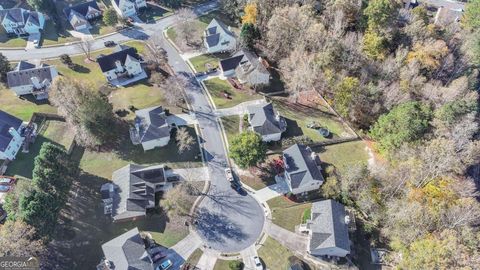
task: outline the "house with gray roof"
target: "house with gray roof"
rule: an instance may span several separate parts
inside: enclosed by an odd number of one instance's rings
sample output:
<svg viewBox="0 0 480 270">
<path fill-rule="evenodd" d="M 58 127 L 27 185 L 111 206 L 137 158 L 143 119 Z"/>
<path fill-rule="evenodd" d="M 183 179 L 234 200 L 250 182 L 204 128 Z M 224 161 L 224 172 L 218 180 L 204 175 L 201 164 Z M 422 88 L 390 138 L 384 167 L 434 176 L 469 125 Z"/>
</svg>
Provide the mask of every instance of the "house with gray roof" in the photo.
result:
<svg viewBox="0 0 480 270">
<path fill-rule="evenodd" d="M 25 139 L 22 135 L 24 126 L 22 120 L 1 110 L 0 111 L 0 160 L 13 160 L 16 156 L 20 149 Z"/>
<path fill-rule="evenodd" d="M 223 78 L 235 77 L 243 84 L 248 84 L 252 86 L 264 85 L 268 85 L 270 81 L 270 73 L 267 68 L 263 59 L 257 55 L 253 52 L 244 49 L 239 51 L 229 58 L 221 60 L 219 64 L 221 75 Z"/>
<path fill-rule="evenodd" d="M 112 176 L 112 182 L 113 186 L 108 185 L 109 183 L 102 185 L 100 191 L 105 209 L 105 214 L 112 216 L 114 222 L 118 221 L 133 220 L 145 217 L 147 209 L 155 208 L 155 193 L 167 190 L 173 187 L 178 178 L 170 178 L 165 176 L 165 169 L 163 165 L 149 166 L 130 164 L 115 171 Z"/>
<path fill-rule="evenodd" d="M 132 143 L 136 145 L 141 144 L 144 150 L 145 151 L 153 149 L 157 147 L 163 147 L 169 143 L 171 132 L 171 126 L 168 124 L 165 112 L 161 106 L 155 106 L 135 111 L 136 116 L 135 121 L 135 126 L 130 129 L 130 136 Z"/>
<path fill-rule="evenodd" d="M 283 158 L 285 169 L 285 175 L 286 181 L 290 190 L 293 194 L 299 194 L 315 190 L 318 190 L 323 183 L 324 179 L 322 174 L 321 161 L 317 154 L 311 150 L 311 148 L 307 146 L 299 144 L 295 144 L 283 151 Z"/>
<path fill-rule="evenodd" d="M 81 3 L 64 8 L 63 12 L 71 25 L 76 31 L 80 31 L 92 28 L 90 21 L 91 21 L 103 15 L 95 0 L 85 2 Z"/>
<path fill-rule="evenodd" d="M 2 9 L 0 5 L 0 22 L 4 29 L 5 29 L 6 33 L 18 35 L 18 36 L 25 35 L 36 34 L 40 34 L 40 30 L 43 30 L 45 23 L 45 17 L 42 13 L 35 11 L 31 11 L 21 8 Z"/>
<path fill-rule="evenodd" d="M 151 257 L 146 248 L 146 244 L 140 234 L 138 228 L 135 228 L 103 244 L 102 248 L 105 258 L 97 267 L 97 270 L 119 270 L 123 269 L 128 270 L 154 270 L 154 264 Z"/>
<path fill-rule="evenodd" d="M 138 15 L 138 11 L 143 8 L 146 8 L 147 6 L 146 0 L 111 0 L 112 5 L 115 10 L 122 18 L 126 18 L 136 16 Z"/>
<path fill-rule="evenodd" d="M 15 69 L 7 73 L 7 86 L 18 96 L 27 95 L 32 94 L 38 100 L 44 99 L 48 98 L 48 92 L 54 78 L 58 76 L 58 72 L 54 66 L 43 64 L 37 66 L 25 61 L 20 61 L 15 68 Z"/>
<path fill-rule="evenodd" d="M 274 108 L 272 103 L 267 104 L 262 104 L 250 106 L 247 107 L 248 115 L 248 119 L 250 126 L 249 128 L 253 131 L 259 134 L 264 142 L 277 141 L 281 140 L 281 135 L 286 129 L 287 125 L 285 120 Z"/>
<path fill-rule="evenodd" d="M 304 225 L 309 234 L 308 246 L 310 254 L 314 256 L 344 257 L 350 253 L 350 243 L 348 229 L 349 217 L 345 210 L 344 205 L 334 200 L 324 200 L 312 204 L 310 219 Z"/>
<path fill-rule="evenodd" d="M 99 65 L 102 72 L 110 84 L 117 86 L 124 86 L 138 81 L 147 78 L 147 74 L 143 69 L 141 65 L 141 59 L 135 48 L 124 45 L 117 45 L 111 54 L 102 56 L 97 58 L 97 62 Z"/>
<path fill-rule="evenodd" d="M 231 31 L 230 27 L 227 26 L 218 20 L 214 18 L 208 25 L 204 33 L 204 44 L 207 53 L 216 53 L 230 51 L 234 51 L 236 48 L 236 39 L 235 34 Z"/>
</svg>

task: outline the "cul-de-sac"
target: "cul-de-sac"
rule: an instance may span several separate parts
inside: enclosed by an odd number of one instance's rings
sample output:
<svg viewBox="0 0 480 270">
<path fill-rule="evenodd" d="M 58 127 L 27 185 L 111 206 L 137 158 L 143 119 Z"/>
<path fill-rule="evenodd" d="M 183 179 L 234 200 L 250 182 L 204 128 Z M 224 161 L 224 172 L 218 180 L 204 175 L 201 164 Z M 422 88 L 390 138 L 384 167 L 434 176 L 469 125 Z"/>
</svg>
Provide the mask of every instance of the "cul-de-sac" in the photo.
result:
<svg viewBox="0 0 480 270">
<path fill-rule="evenodd" d="M 0 270 L 34 269 L 159 270 L 302 270 L 398 269 L 405 270 L 478 269 L 480 261 L 480 0 L 0 0 Z"/>
</svg>

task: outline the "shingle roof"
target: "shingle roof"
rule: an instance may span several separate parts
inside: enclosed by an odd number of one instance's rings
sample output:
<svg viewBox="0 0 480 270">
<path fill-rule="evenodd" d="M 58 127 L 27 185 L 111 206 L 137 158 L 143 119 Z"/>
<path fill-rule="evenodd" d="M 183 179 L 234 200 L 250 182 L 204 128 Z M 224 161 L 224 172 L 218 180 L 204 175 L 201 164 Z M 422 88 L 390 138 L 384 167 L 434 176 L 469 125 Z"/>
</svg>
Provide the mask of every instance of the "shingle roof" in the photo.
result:
<svg viewBox="0 0 480 270">
<path fill-rule="evenodd" d="M 345 208 L 342 204 L 333 200 L 325 200 L 323 201 L 313 203 L 311 211 L 312 215 L 311 220 L 309 220 L 307 226 L 312 232 L 310 242 L 310 250 L 325 248 L 336 247 L 349 251 L 350 251 L 350 247 L 348 231 L 348 224 L 345 223 L 345 219 L 346 215 Z"/>
<path fill-rule="evenodd" d="M 12 138 L 12 137 L 9 132 L 9 130 L 12 126 L 15 130 L 18 130 L 22 123 L 22 120 L 19 119 L 1 110 L 0 111 L 0 152 L 4 152 L 8 146 Z"/>
<path fill-rule="evenodd" d="M 153 270 L 153 264 L 146 250 L 144 242 L 139 233 L 138 228 L 135 228 L 109 241 L 102 245 L 102 249 L 106 259 L 112 263 L 115 269 L 136 270 Z"/>
<path fill-rule="evenodd" d="M 259 58 L 255 53 L 245 50 L 243 50 L 244 56 L 240 62 L 238 67 L 236 69 L 236 73 L 237 77 L 241 79 L 246 80 L 247 76 L 252 72 L 255 71 L 260 73 L 269 74 L 269 73 L 265 66 L 260 62 Z"/>
<path fill-rule="evenodd" d="M 113 173 L 112 180 L 116 187 L 116 191 L 113 200 L 112 217 L 116 220 L 145 215 L 145 209 L 155 206 L 155 185 L 166 181 L 164 170 L 164 166 L 150 166 L 150 167 L 132 164 L 129 164 Z"/>
<path fill-rule="evenodd" d="M 10 20 L 14 22 L 19 23 L 23 25 L 27 23 L 25 22 L 30 22 L 38 26 L 40 26 L 39 18 L 40 14 L 39 12 L 26 10 L 21 8 L 13 8 L 9 9 L 6 9 L 0 10 L 0 21 L 2 21 L 6 17 Z"/>
<path fill-rule="evenodd" d="M 139 131 L 140 142 L 145 142 L 162 138 L 170 137 L 170 127 L 166 120 L 166 117 L 162 107 L 160 106 L 153 107 L 142 109 L 135 112 L 136 116 L 135 121 L 136 127 L 140 128 Z"/>
<path fill-rule="evenodd" d="M 277 119 L 276 115 L 277 115 L 275 111 L 272 103 L 264 105 L 260 105 L 248 106 L 247 110 L 249 114 L 250 123 L 254 131 L 262 135 L 266 135 L 280 133 L 285 131 L 286 125 L 285 120 L 282 118 Z"/>
<path fill-rule="evenodd" d="M 310 186 L 312 183 L 321 182 L 323 183 L 324 179 L 322 175 L 319 167 L 320 163 L 320 159 L 316 155 L 314 160 L 312 157 L 312 153 L 311 149 L 307 146 L 299 144 L 295 144 L 283 151 L 283 155 L 285 164 L 285 169 L 289 176 L 291 180 L 291 184 L 292 188 L 298 188 L 302 186 Z"/>
<path fill-rule="evenodd" d="M 130 47 L 122 45 L 123 46 L 117 46 L 112 54 L 107 55 L 97 58 L 97 61 L 103 73 L 116 68 L 115 62 L 119 60 L 122 65 L 124 65 L 128 55 L 132 56 L 134 59 L 138 60 L 139 58 L 135 48 Z"/>
<path fill-rule="evenodd" d="M 220 65 L 223 72 L 233 70 L 237 67 L 244 56 L 242 51 L 238 52 L 231 57 L 220 61 Z"/>
<path fill-rule="evenodd" d="M 222 35 L 227 35 L 234 36 L 234 34 L 229 30 L 227 26 L 220 21 L 219 21 L 214 18 L 209 24 L 206 29 L 205 32 L 205 36 L 207 43 L 209 47 L 215 46 L 219 43 L 221 34 Z"/>
<path fill-rule="evenodd" d="M 36 77 L 41 83 L 45 80 L 52 81 L 52 72 L 53 66 L 43 65 L 36 67 L 32 64 L 24 61 L 22 61 L 17 64 L 17 66 L 14 70 L 7 73 L 7 83 L 10 88 L 19 86 L 28 85 L 32 84 L 31 78 Z"/>
<path fill-rule="evenodd" d="M 216 46 L 219 43 L 220 39 L 220 35 L 221 34 L 218 33 L 214 34 L 206 36 L 206 39 L 207 43 L 209 46 L 210 47 Z"/>
<path fill-rule="evenodd" d="M 97 4 L 96 1 L 92 0 L 94 1 L 90 1 L 82 3 L 69 7 L 64 8 L 64 10 L 63 10 L 66 17 L 69 18 L 70 16 L 70 12 L 73 11 L 74 11 L 81 15 L 85 17 L 92 8 L 98 11 L 100 11 L 100 9 Z"/>
</svg>

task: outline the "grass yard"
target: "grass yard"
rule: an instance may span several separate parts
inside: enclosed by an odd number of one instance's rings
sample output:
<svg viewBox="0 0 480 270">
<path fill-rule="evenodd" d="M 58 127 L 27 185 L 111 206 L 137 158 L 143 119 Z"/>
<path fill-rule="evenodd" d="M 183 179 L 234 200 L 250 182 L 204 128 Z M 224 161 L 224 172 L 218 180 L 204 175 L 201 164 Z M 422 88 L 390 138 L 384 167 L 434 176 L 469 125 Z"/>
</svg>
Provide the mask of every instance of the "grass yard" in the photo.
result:
<svg viewBox="0 0 480 270">
<path fill-rule="evenodd" d="M 25 121 L 29 121 L 34 112 L 51 113 L 56 113 L 57 109 L 48 103 L 48 101 L 36 101 L 32 96 L 28 96 L 20 98 L 15 95 L 14 92 L 9 89 L 0 86 L 0 109 L 17 117 Z"/>
<path fill-rule="evenodd" d="M 203 72 L 209 70 L 207 69 L 218 68 L 219 66 L 219 61 L 221 60 L 229 57 L 229 54 L 203 54 L 205 55 L 200 55 L 189 59 L 190 62 L 194 68 L 195 72 Z"/>
<path fill-rule="evenodd" d="M 68 128 L 68 127 L 66 122 L 49 120 L 45 122 L 45 125 L 47 125 L 45 132 L 43 134 L 44 137 L 52 141 L 53 141 L 62 146 L 67 150 L 70 148 L 74 140 L 74 132 Z"/>
<path fill-rule="evenodd" d="M 245 90 L 239 90 L 232 87 L 228 81 L 217 78 L 207 80 L 203 81 L 213 100 L 217 108 L 226 108 L 234 106 L 246 101 L 258 99 L 263 98 L 260 95 L 248 92 Z M 229 98 L 225 97 L 223 93 L 228 93 Z"/>
<path fill-rule="evenodd" d="M 314 122 L 328 129 L 331 134 L 331 138 L 338 138 L 348 136 L 352 136 L 352 134 L 348 133 L 343 124 L 336 116 L 332 114 L 325 108 L 321 106 L 313 107 L 303 105 L 290 102 L 285 98 L 280 98 L 278 97 L 274 99 L 275 107 L 279 112 L 287 120 L 287 131 L 282 135 L 285 137 L 291 137 L 305 135 L 314 141 L 320 141 L 327 140 L 317 130 L 306 127 L 308 124 Z"/>
<path fill-rule="evenodd" d="M 316 151 L 323 162 L 334 165 L 340 172 L 348 170 L 350 166 L 358 164 L 367 164 L 368 158 L 368 153 L 366 149 L 365 149 L 367 145 L 362 141 L 355 141 L 338 144 L 325 146 Z"/>
<path fill-rule="evenodd" d="M 146 23 L 155 21 L 162 18 L 173 14 L 174 13 L 170 11 L 162 8 L 158 6 L 149 4 L 147 2 L 147 9 L 142 11 L 139 15 L 140 19 L 144 22 Z"/>
<path fill-rule="evenodd" d="M 214 269 L 215 270 L 225 270 L 232 269 L 229 266 L 229 262 L 230 264 L 231 260 L 224 260 L 218 259 L 215 264 Z"/>
<path fill-rule="evenodd" d="M 240 133 L 239 128 L 240 121 L 240 117 L 238 115 L 235 115 L 231 116 L 226 116 L 221 118 L 222 123 L 225 131 L 226 133 L 228 143 L 230 143 L 234 137 Z"/>
<path fill-rule="evenodd" d="M 274 160 L 279 158 L 281 156 L 275 155 L 269 155 L 266 160 L 257 167 L 253 167 L 244 172 L 240 177 L 242 182 L 243 183 L 256 190 L 259 190 L 266 187 L 271 185 L 276 184 L 275 177 L 276 172 L 273 166 Z"/>
<path fill-rule="evenodd" d="M 25 47 L 27 43 L 27 39 L 25 38 L 16 37 L 14 38 L 8 38 L 5 34 L 5 33 L 0 32 L 0 47 Z"/>
<path fill-rule="evenodd" d="M 71 42 L 79 40 L 78 38 L 71 36 L 71 34 L 64 30 L 59 33 L 56 28 L 55 25 L 52 20 L 47 20 L 45 23 L 44 29 L 42 35 L 42 40 L 43 40 L 41 44 L 43 46 L 48 45 L 61 44 L 69 42 Z"/>
<path fill-rule="evenodd" d="M 274 198 L 268 201 L 267 202 L 272 212 L 272 222 L 277 225 L 293 232 L 295 231 L 295 226 L 296 226 L 302 223 L 303 215 L 305 210 L 311 208 L 311 203 L 298 203 L 294 202 L 283 196 Z"/>
<path fill-rule="evenodd" d="M 198 263 L 200 259 L 203 254 L 203 251 L 201 249 L 197 248 L 190 256 L 186 261 L 185 264 L 189 264 L 193 266 L 196 266 Z"/>
<path fill-rule="evenodd" d="M 258 254 L 261 260 L 265 265 L 267 269 L 288 269 L 289 265 L 288 257 L 294 256 L 292 252 L 282 245 L 277 241 L 270 237 L 268 237 L 262 247 L 258 250 Z"/>
</svg>

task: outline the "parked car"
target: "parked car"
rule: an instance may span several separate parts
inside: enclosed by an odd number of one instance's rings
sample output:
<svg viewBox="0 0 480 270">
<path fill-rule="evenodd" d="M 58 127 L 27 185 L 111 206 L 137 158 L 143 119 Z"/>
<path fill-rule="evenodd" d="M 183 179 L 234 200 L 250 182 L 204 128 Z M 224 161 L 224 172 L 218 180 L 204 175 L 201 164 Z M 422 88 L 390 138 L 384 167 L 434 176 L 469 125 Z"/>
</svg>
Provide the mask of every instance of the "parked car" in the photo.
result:
<svg viewBox="0 0 480 270">
<path fill-rule="evenodd" d="M 38 39 L 34 39 L 33 42 L 35 48 L 39 48 L 40 47 L 39 44 L 39 40 Z"/>
<path fill-rule="evenodd" d="M 105 48 L 106 47 L 111 47 L 115 46 L 115 42 L 110 40 L 106 41 L 104 43 Z"/>
<path fill-rule="evenodd" d="M 243 190 L 242 187 L 241 183 L 237 181 L 231 181 L 230 184 L 231 182 L 231 187 L 236 191 L 240 193 Z"/>
<path fill-rule="evenodd" d="M 157 268 L 156 270 L 165 270 L 171 268 L 173 264 L 171 260 L 167 259 L 168 260 L 163 261 Z"/>
<path fill-rule="evenodd" d="M 234 179 L 231 168 L 226 168 L 225 170 L 225 174 L 228 181 L 230 182 L 234 181 Z"/>
<path fill-rule="evenodd" d="M 5 193 L 9 192 L 12 188 L 12 186 L 8 185 L 0 185 L 0 193 Z"/>
<path fill-rule="evenodd" d="M 258 256 L 254 256 L 253 258 L 255 265 L 255 269 L 258 270 L 263 270 L 264 268 Z"/>
<path fill-rule="evenodd" d="M 12 177 L 6 176 L 0 176 L 0 185 L 13 185 L 16 181 L 16 179 Z"/>
<path fill-rule="evenodd" d="M 6 211 L 2 208 L 0 206 L 0 223 L 1 223 L 6 219 L 7 215 Z"/>
</svg>

